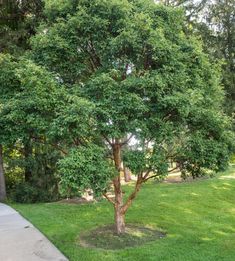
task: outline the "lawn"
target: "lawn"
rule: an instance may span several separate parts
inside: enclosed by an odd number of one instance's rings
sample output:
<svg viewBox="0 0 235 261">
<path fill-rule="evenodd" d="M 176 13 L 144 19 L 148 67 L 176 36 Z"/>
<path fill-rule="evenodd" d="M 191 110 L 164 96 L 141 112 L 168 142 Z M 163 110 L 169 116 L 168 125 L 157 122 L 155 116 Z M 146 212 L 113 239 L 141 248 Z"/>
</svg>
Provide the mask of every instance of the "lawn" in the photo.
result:
<svg viewBox="0 0 235 261">
<path fill-rule="evenodd" d="M 87 205 L 73 205 L 57 203 L 35 204 L 13 204 L 12 206 L 44 233 L 71 261 L 150 261 L 189 261 L 193 260 L 202 261 L 216 261 L 218 260 L 235 261 L 235 167 L 230 167 L 229 170 L 211 179 L 179 184 L 159 184 L 153 183 L 145 185 L 127 214 L 126 223 L 136 223 L 149 226 L 166 232 L 167 236 L 152 242 L 133 248 L 129 248 L 118 250 L 106 250 L 90 248 L 84 248 L 79 245 L 79 235 L 85 231 L 113 222 L 113 210 L 111 204 L 105 201 Z M 124 191 L 129 191 L 132 186 L 126 186 Z"/>
</svg>

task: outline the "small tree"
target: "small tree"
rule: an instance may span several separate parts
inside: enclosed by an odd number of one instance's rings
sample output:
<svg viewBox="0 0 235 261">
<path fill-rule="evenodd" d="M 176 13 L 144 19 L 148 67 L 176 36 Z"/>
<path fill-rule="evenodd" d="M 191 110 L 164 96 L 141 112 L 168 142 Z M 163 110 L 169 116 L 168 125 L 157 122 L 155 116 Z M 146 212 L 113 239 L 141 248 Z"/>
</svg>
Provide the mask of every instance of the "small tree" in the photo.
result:
<svg viewBox="0 0 235 261">
<path fill-rule="evenodd" d="M 73 150 L 60 162 L 62 179 L 62 184 L 73 187 L 79 185 L 80 188 L 91 187 L 102 194 L 114 205 L 116 230 L 118 234 L 125 233 L 125 215 L 141 187 L 147 180 L 165 175 L 169 172 L 168 163 L 169 159 L 176 161 L 181 170 L 190 173 L 200 173 L 208 169 L 218 170 L 226 166 L 230 148 L 230 133 L 225 131 L 229 126 L 229 120 L 224 115 L 221 109 L 224 94 L 219 84 L 218 68 L 208 62 L 198 41 L 185 35 L 184 30 L 183 11 L 156 5 L 153 1 L 129 0 L 93 1 L 81 0 L 74 9 L 66 7 L 63 13 L 61 9 L 57 12 L 64 14 L 57 20 L 50 17 L 50 7 L 47 11 L 49 23 L 41 27 L 37 36 L 32 40 L 33 48 L 32 57 L 37 63 L 45 64 L 51 70 L 56 72 L 63 83 L 67 86 L 74 97 L 84 97 L 91 105 L 90 119 L 94 119 L 92 125 L 87 124 L 87 120 L 83 121 L 77 112 L 70 115 L 68 107 L 60 116 L 63 121 L 59 121 L 63 130 L 67 133 L 66 123 L 73 127 L 66 139 L 77 138 L 77 150 Z M 124 203 L 121 182 L 121 165 L 122 161 L 137 177 L 135 188 Z M 81 140 L 77 131 L 90 125 L 93 132 Z M 111 178 L 115 196 L 113 200 L 106 193 L 108 186 L 107 177 Z M 108 167 L 111 160 L 116 170 L 112 173 L 112 168 Z M 90 147 L 90 143 L 97 145 Z M 53 5 L 54 11 L 57 5 Z"/>
</svg>

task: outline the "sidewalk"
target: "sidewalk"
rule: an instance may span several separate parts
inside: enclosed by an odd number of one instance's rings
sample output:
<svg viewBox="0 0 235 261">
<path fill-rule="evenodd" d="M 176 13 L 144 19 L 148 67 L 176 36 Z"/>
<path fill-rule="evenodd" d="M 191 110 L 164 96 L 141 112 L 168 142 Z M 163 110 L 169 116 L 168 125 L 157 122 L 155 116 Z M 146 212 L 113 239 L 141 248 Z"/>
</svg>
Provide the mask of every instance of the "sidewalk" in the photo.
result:
<svg viewBox="0 0 235 261">
<path fill-rule="evenodd" d="M 0 203 L 0 261 L 42 261 L 46 260 L 53 261 L 68 261 L 58 249 L 40 232 L 30 223 L 26 220 L 17 212 L 9 206 Z"/>
</svg>

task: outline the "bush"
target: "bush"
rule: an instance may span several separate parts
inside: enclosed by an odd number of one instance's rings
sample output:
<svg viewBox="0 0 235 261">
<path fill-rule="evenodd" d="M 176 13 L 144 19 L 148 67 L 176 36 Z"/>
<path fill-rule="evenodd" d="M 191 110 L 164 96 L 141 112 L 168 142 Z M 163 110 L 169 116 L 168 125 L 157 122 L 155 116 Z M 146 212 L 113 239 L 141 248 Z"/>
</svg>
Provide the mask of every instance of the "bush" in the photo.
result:
<svg viewBox="0 0 235 261">
<path fill-rule="evenodd" d="M 28 183 L 24 182 L 25 183 L 21 183 L 17 184 L 11 194 L 11 198 L 14 202 L 23 203 L 29 203 L 44 202 L 48 202 L 56 200 L 57 198 L 51 191 L 47 191 L 44 189 L 36 187 Z"/>
</svg>

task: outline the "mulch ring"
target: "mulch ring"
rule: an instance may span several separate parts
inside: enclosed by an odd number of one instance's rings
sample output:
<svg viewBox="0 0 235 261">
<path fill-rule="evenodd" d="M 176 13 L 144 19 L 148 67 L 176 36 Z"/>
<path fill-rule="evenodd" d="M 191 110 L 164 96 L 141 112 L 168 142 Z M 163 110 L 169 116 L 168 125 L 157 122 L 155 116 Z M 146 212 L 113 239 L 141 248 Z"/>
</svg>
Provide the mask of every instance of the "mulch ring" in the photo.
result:
<svg viewBox="0 0 235 261">
<path fill-rule="evenodd" d="M 126 232 L 120 235 L 116 234 L 115 230 L 113 225 L 109 225 L 97 228 L 90 231 L 85 232 L 80 235 L 79 242 L 81 246 L 91 248 L 98 248 L 103 249 L 116 250 L 126 248 L 135 247 L 141 245 L 164 238 L 167 234 L 165 232 L 151 228 L 138 225 L 128 224 L 126 227 Z"/>
</svg>

